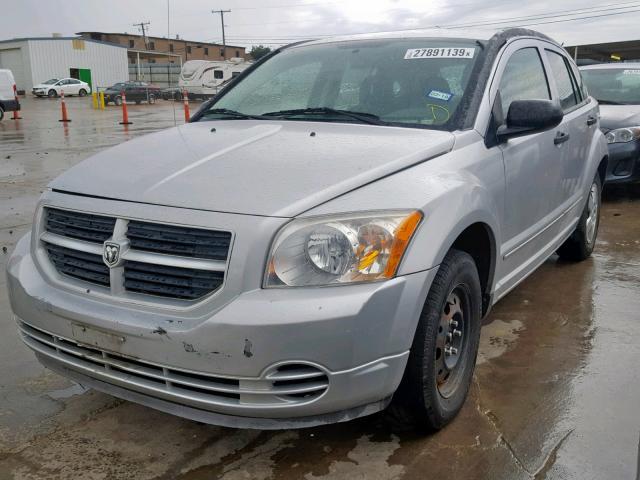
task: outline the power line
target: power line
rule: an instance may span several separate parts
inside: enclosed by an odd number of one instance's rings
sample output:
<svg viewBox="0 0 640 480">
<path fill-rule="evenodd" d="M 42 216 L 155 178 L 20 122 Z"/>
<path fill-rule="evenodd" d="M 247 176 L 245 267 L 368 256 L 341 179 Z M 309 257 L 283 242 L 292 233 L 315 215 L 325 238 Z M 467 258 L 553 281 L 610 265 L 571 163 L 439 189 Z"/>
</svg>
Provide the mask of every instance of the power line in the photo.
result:
<svg viewBox="0 0 640 480">
<path fill-rule="evenodd" d="M 634 8 L 640 5 L 636 2 L 624 2 L 585 8 L 577 10 L 576 13 L 563 13 L 569 10 L 564 10 L 545 15 L 541 14 L 517 17 L 513 17 L 492 21 L 475 22 L 463 24 L 449 24 L 433 25 L 424 27 L 408 29 L 387 30 L 372 32 L 362 32 L 367 33 L 403 32 L 416 31 L 429 28 L 464 28 L 484 26 L 523 21 L 528 23 L 519 24 L 518 26 L 541 25 L 541 24 L 558 23 L 581 20 L 613 16 L 640 11 Z M 353 35 L 359 33 L 354 32 L 350 33 L 305 35 L 269 36 L 241 36 L 239 35 L 232 37 L 235 41 L 284 40 L 282 41 L 312 38 L 319 38 L 344 35 Z M 549 18 L 554 19 L 560 17 L 573 16 L 582 15 L 574 18 L 568 18 L 542 22 L 537 22 L 537 20 Z M 585 15 L 592 13 L 604 11 L 609 12 L 612 10 L 622 10 L 623 8 L 625 11 L 610 13 L 606 13 L 595 15 Z M 627 6 L 615 8 L 607 8 L 623 4 Z"/>
</svg>

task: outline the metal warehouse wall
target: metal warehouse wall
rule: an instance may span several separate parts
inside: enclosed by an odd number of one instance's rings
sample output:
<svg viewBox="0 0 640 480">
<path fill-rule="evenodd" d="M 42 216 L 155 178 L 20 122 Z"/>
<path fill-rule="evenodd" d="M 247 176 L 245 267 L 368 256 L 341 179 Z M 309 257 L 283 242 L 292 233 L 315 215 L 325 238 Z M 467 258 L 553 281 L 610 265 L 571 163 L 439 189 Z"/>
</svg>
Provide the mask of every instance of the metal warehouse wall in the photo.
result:
<svg viewBox="0 0 640 480">
<path fill-rule="evenodd" d="M 28 40 L 30 54 L 31 76 L 32 85 L 27 85 L 27 89 L 31 89 L 33 85 L 51 78 L 60 78 L 69 77 L 71 68 L 90 69 L 93 83 L 95 87 L 105 87 L 117 82 L 128 80 L 129 73 L 128 69 L 127 48 L 108 45 L 85 40 L 81 42 L 76 41 L 76 45 L 83 45 L 84 48 L 74 48 L 74 41 L 70 39 L 54 39 L 52 40 Z"/>
<path fill-rule="evenodd" d="M 31 89 L 31 69 L 29 61 L 29 48 L 27 41 L 6 41 L 0 43 L 0 68 L 11 70 L 13 74 L 16 84 L 18 90 Z"/>
</svg>

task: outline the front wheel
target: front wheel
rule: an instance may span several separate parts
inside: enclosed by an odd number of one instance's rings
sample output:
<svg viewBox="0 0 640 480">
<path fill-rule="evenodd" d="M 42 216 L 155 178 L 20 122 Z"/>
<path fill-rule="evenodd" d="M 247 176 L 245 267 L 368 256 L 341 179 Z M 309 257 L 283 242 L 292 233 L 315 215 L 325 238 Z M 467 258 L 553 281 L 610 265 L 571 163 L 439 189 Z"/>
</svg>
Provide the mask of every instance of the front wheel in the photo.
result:
<svg viewBox="0 0 640 480">
<path fill-rule="evenodd" d="M 48 96 L 49 98 L 53 98 L 57 97 L 57 93 L 56 90 L 52 89 L 51 88 L 48 92 Z"/>
<path fill-rule="evenodd" d="M 449 252 L 441 264 L 431 287 L 420 318 L 404 377 L 398 392 L 398 405 L 402 412 L 402 417 L 429 430 L 440 430 L 455 417 L 464 404 L 472 378 L 478 349 L 482 315 L 482 294 L 477 267 L 472 257 L 466 253 L 454 249 Z"/>
<path fill-rule="evenodd" d="M 596 242 L 599 225 L 600 215 L 602 183 L 599 174 L 596 174 L 589 191 L 588 198 L 577 226 L 572 234 L 560 247 L 557 251 L 558 255 L 564 260 L 577 261 L 581 261 L 587 259 L 593 252 Z"/>
<path fill-rule="evenodd" d="M 149 95 L 148 99 L 148 103 L 150 104 L 154 104 L 156 100 L 154 95 L 152 94 L 150 95 Z"/>
</svg>

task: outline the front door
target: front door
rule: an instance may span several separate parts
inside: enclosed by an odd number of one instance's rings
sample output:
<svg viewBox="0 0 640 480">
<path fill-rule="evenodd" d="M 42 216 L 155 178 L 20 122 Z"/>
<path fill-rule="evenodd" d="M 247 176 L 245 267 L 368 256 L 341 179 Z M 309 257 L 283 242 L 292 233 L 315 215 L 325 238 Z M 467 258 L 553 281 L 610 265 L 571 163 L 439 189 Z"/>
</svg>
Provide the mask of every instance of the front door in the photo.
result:
<svg viewBox="0 0 640 480">
<path fill-rule="evenodd" d="M 553 235 L 553 224 L 558 204 L 557 184 L 562 178 L 564 170 L 562 161 L 563 147 L 556 141 L 559 127 L 546 131 L 511 139 L 500 146 L 503 153 L 505 173 L 505 212 L 503 236 L 504 241 L 501 247 L 502 262 L 498 276 L 497 294 L 507 291 L 537 265 Z M 552 95 L 538 42 L 533 40 L 518 40 L 504 51 L 493 85 L 497 85 L 496 101 L 500 101 L 504 118 L 506 119 L 511 102 L 515 100 L 552 100 Z"/>
</svg>

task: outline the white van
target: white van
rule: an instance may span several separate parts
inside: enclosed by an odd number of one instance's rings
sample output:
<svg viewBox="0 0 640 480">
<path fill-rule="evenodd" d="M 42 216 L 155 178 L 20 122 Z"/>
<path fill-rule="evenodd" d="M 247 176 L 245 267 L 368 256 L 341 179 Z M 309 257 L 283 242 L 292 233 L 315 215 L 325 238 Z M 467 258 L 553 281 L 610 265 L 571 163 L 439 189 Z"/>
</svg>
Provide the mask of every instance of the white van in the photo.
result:
<svg viewBox="0 0 640 480">
<path fill-rule="evenodd" d="M 217 94 L 220 89 L 230 80 L 238 75 L 252 64 L 241 58 L 234 57 L 228 60 L 220 61 L 191 60 L 184 63 L 179 78 L 179 86 L 182 91 L 186 90 L 191 98 L 209 98 Z"/>
<path fill-rule="evenodd" d="M 3 120 L 5 112 L 14 111 L 20 111 L 20 106 L 15 91 L 15 82 L 14 77 L 11 71 L 7 69 L 0 69 L 0 120 Z"/>
</svg>

